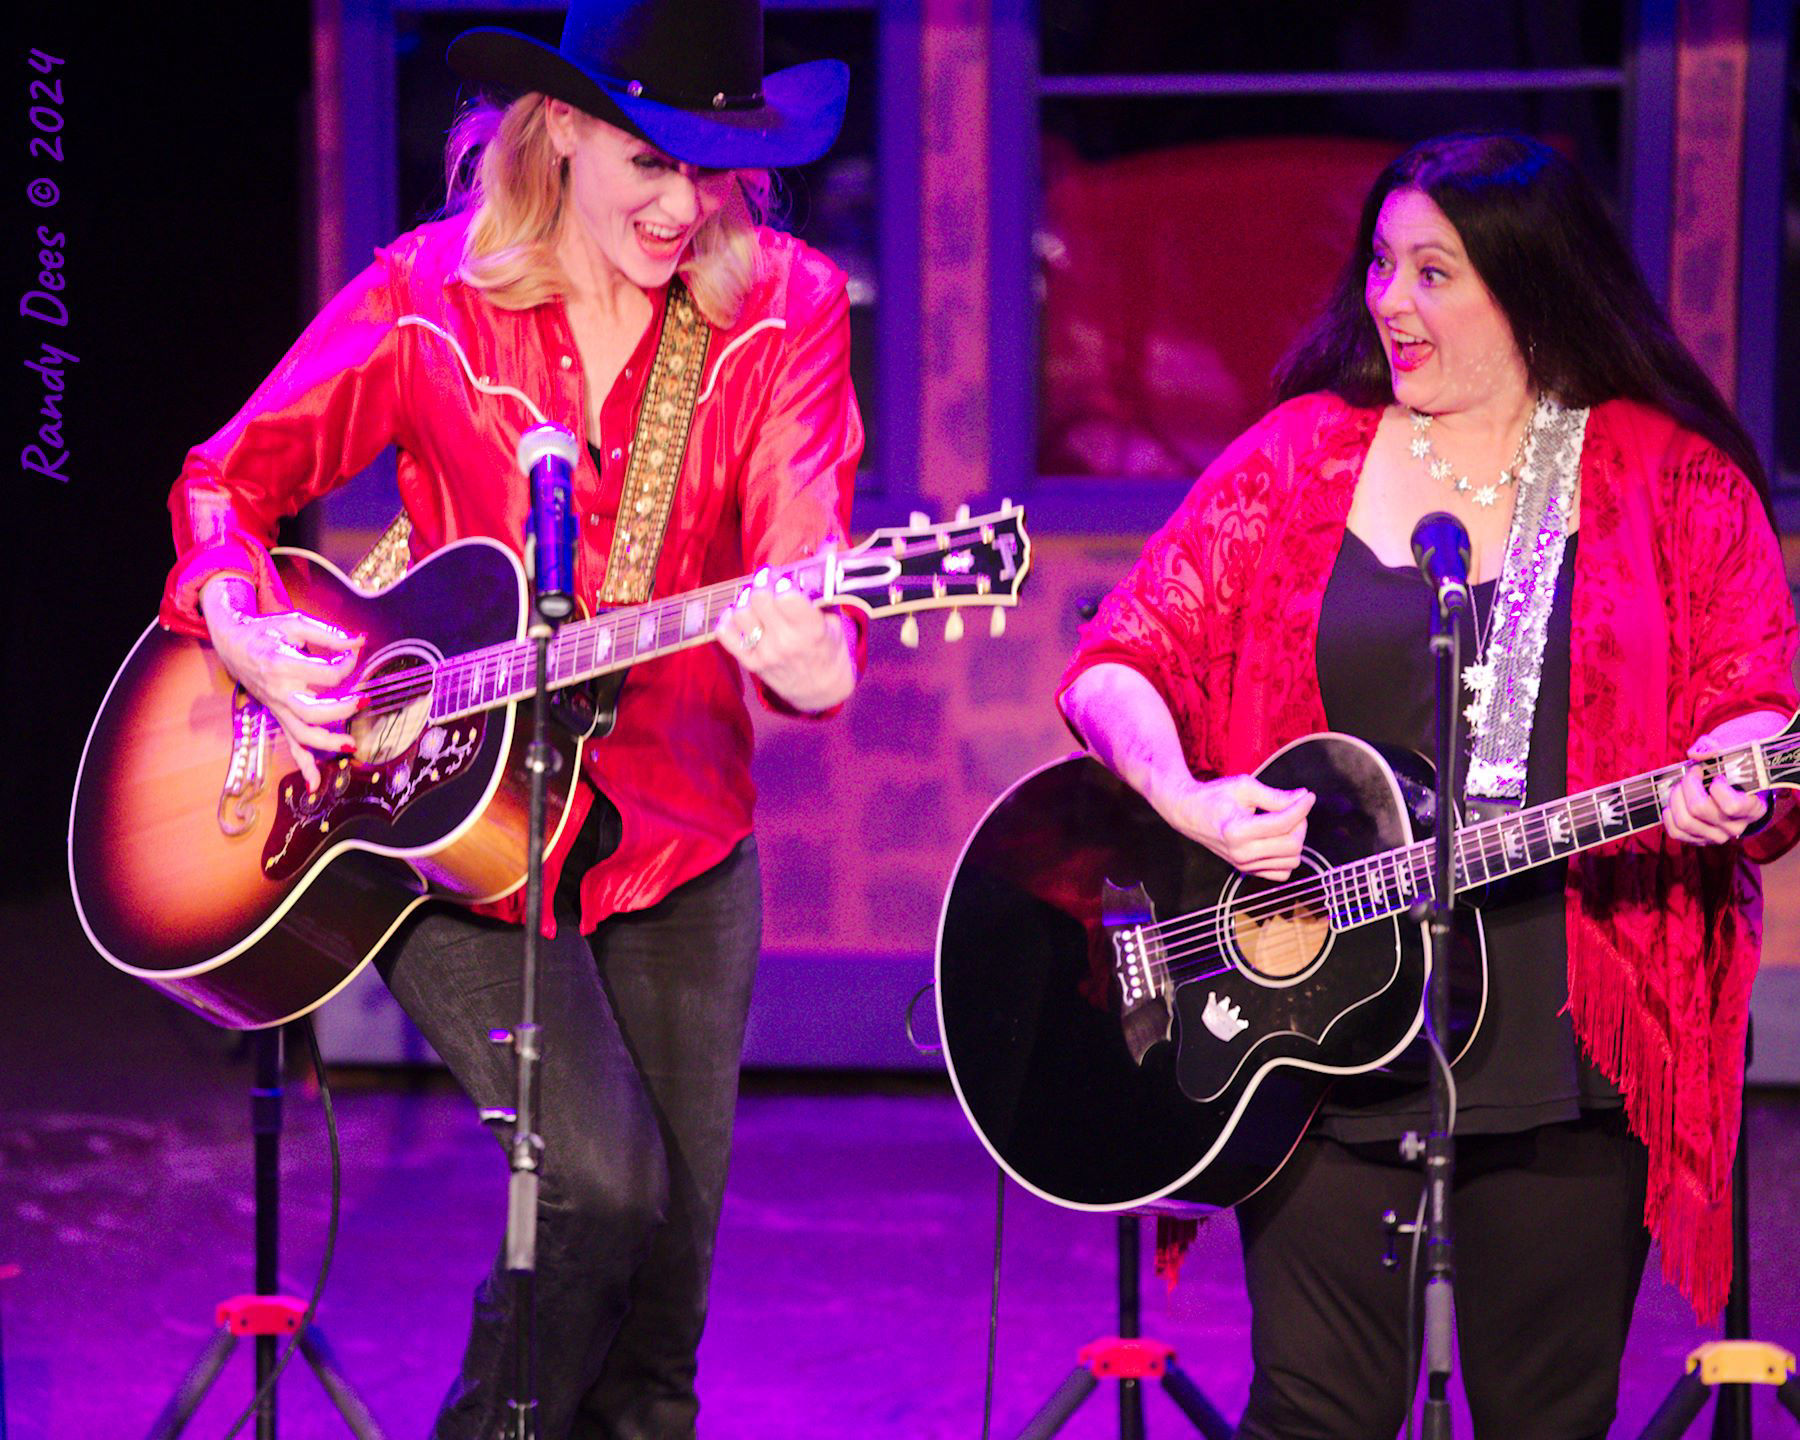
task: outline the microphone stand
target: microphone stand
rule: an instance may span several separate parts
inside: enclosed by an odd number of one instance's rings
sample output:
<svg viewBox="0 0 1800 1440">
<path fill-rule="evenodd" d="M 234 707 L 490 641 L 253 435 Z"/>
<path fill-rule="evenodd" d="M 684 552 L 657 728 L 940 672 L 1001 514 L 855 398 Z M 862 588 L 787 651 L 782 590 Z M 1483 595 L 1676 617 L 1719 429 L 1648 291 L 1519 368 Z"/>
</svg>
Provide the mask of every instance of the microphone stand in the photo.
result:
<svg viewBox="0 0 1800 1440">
<path fill-rule="evenodd" d="M 520 437 L 518 465 L 530 481 L 531 508 L 524 548 L 533 599 L 526 636 L 534 642 L 535 662 L 531 739 L 525 753 L 528 787 L 527 873 L 521 980 L 521 1015 L 515 1030 L 491 1032 L 493 1043 L 512 1046 L 516 1062 L 515 1108 L 482 1112 L 505 1135 L 511 1166 L 504 1247 L 505 1265 L 513 1288 L 514 1374 L 504 1433 L 506 1440 L 538 1440 L 538 1405 L 535 1374 L 535 1288 L 538 1203 L 543 1144 L 536 1127 L 537 1075 L 541 1052 L 541 1032 L 537 1020 L 538 949 L 542 925 L 546 779 L 561 759 L 549 742 L 548 650 L 557 625 L 572 613 L 575 528 L 569 476 L 580 455 L 575 436 L 555 425 L 544 423 Z"/>
<path fill-rule="evenodd" d="M 495 1030 L 489 1037 L 495 1044 L 512 1046 L 516 1063 L 515 1108 L 482 1111 L 483 1119 L 496 1125 L 507 1140 L 510 1170 L 504 1250 L 505 1264 L 513 1289 L 514 1355 L 512 1392 L 508 1398 L 504 1440 L 538 1440 L 538 1405 L 535 1374 L 535 1288 L 538 1194 L 544 1142 L 536 1129 L 537 1071 L 541 1056 L 541 1032 L 537 1020 L 538 947 L 542 917 L 546 777 L 561 761 L 549 742 L 548 651 L 556 623 L 534 599 L 527 637 L 535 642 L 535 687 L 532 703 L 532 737 L 524 755 L 528 778 L 528 840 L 525 919 L 522 949 L 520 1020 L 513 1030 Z"/>
<path fill-rule="evenodd" d="M 1436 801 L 1431 895 L 1426 906 L 1430 964 L 1426 1001 L 1426 1021 L 1432 1058 L 1429 1082 L 1431 1126 L 1425 1149 L 1426 1232 L 1425 1237 L 1424 1350 L 1428 1378 L 1422 1432 L 1426 1440 L 1451 1440 L 1448 1393 L 1453 1339 L 1453 1235 L 1449 1203 L 1455 1170 L 1448 1058 L 1441 1041 L 1448 1032 L 1455 881 L 1454 858 L 1457 694 L 1461 645 L 1457 617 L 1470 602 L 1467 588 L 1452 581 L 1437 585 L 1431 610 L 1430 649 L 1434 658 L 1436 726 Z"/>
</svg>

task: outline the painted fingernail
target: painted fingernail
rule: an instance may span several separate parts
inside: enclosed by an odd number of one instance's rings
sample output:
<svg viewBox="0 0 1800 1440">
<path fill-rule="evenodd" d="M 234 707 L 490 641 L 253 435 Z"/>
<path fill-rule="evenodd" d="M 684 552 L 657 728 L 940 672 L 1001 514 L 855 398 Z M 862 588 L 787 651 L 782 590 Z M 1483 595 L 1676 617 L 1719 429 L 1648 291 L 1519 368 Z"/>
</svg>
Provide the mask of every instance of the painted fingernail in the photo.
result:
<svg viewBox="0 0 1800 1440">
<path fill-rule="evenodd" d="M 361 712 L 367 710 L 372 702 L 372 696 L 364 692 L 357 697 L 356 711 Z"/>
</svg>

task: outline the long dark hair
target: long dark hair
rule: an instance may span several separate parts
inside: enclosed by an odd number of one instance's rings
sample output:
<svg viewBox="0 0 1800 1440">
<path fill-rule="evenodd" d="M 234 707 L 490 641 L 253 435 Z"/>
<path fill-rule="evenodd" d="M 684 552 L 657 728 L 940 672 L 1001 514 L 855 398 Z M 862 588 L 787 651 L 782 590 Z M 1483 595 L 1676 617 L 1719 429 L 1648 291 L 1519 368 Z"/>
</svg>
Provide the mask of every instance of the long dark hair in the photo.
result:
<svg viewBox="0 0 1800 1440">
<path fill-rule="evenodd" d="M 1457 230 L 1470 261 L 1507 318 L 1533 385 L 1578 408 L 1625 396 L 1653 406 L 1714 444 L 1744 471 L 1767 503 L 1767 479 L 1749 436 L 1710 380 L 1675 334 L 1587 179 L 1558 152 L 1526 136 L 1508 132 L 1466 132 L 1422 141 L 1397 158 L 1378 177 L 1364 202 L 1355 246 L 1324 307 L 1276 368 L 1274 379 L 1279 400 L 1327 389 L 1360 406 L 1392 403 L 1391 374 L 1363 296 L 1376 222 L 1385 199 L 1396 190 L 1418 190 L 1429 197 Z"/>
</svg>

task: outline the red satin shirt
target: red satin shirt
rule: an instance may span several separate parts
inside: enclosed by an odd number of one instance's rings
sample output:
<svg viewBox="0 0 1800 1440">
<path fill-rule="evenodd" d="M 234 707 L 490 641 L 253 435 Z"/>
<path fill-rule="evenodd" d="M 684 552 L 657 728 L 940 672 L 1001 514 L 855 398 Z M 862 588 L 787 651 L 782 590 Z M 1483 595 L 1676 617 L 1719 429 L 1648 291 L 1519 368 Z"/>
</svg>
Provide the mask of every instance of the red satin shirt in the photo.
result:
<svg viewBox="0 0 1800 1440">
<path fill-rule="evenodd" d="M 399 492 L 411 520 L 414 559 L 465 536 L 486 536 L 520 551 L 530 499 L 514 458 L 519 435 L 537 422 L 518 399 L 476 391 L 443 338 L 400 317 L 418 315 L 458 338 L 477 377 L 526 393 L 550 421 L 585 436 L 584 372 L 563 304 L 554 301 L 523 310 L 500 309 L 458 278 L 466 216 L 403 234 L 326 306 L 240 412 L 221 431 L 191 451 L 169 500 L 178 559 L 167 583 L 160 618 L 172 630 L 205 635 L 197 601 L 207 579 L 228 571 L 252 577 L 264 609 L 283 609 L 266 553 L 279 521 L 397 446 Z M 847 282 L 838 267 L 791 236 L 760 230 L 760 275 L 735 326 L 714 334 L 653 594 L 669 597 L 844 542 L 863 430 L 850 378 Z M 584 876 L 583 929 L 614 912 L 644 908 L 721 860 L 751 829 L 754 794 L 749 772 L 752 737 L 739 666 L 719 646 L 709 644 L 649 662 L 631 671 L 612 735 L 583 747 L 583 773 L 618 805 L 624 828 L 618 851 Z M 655 292 L 652 323 L 602 404 L 602 466 L 584 452 L 573 481 L 580 529 L 576 581 L 591 607 L 603 582 L 632 434 L 660 327 L 665 292 Z M 571 843 L 592 798 L 579 786 L 562 843 Z M 523 889 L 492 908 L 507 919 L 523 918 Z M 554 888 L 560 852 L 548 867 L 546 897 Z"/>
</svg>

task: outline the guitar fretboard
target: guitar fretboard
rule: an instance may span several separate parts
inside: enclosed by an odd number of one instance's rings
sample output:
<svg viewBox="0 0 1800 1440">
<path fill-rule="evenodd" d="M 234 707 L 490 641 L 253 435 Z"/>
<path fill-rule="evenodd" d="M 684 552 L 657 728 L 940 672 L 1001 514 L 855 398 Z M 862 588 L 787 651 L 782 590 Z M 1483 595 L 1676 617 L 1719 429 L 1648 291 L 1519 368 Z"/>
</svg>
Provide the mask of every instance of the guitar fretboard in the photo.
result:
<svg viewBox="0 0 1800 1440">
<path fill-rule="evenodd" d="M 720 619 L 735 605 L 749 581 L 735 580 L 665 600 L 609 612 L 597 617 L 563 626 L 551 640 L 547 661 L 548 687 L 554 690 L 710 641 Z M 520 641 L 491 646 L 447 660 L 437 667 L 432 687 L 431 718 L 437 724 L 531 696 L 535 688 L 535 648 L 532 641 Z M 831 559 L 822 555 L 781 567 L 772 567 L 761 579 L 774 587 L 798 590 L 819 601 L 831 594 Z"/>
<path fill-rule="evenodd" d="M 1676 765 L 1459 829 L 1452 844 L 1456 892 L 1471 889 L 1660 824 L 1672 788 L 1680 781 L 1686 766 Z M 1432 895 L 1433 841 L 1427 840 L 1333 868 L 1321 876 L 1333 928 L 1345 929 L 1394 916 Z M 1797 745 L 1793 737 L 1782 736 L 1718 754 L 1701 765 L 1707 783 L 1721 777 L 1740 789 L 1763 789 L 1771 783 L 1765 751 L 1779 744 L 1788 760 Z"/>
</svg>

